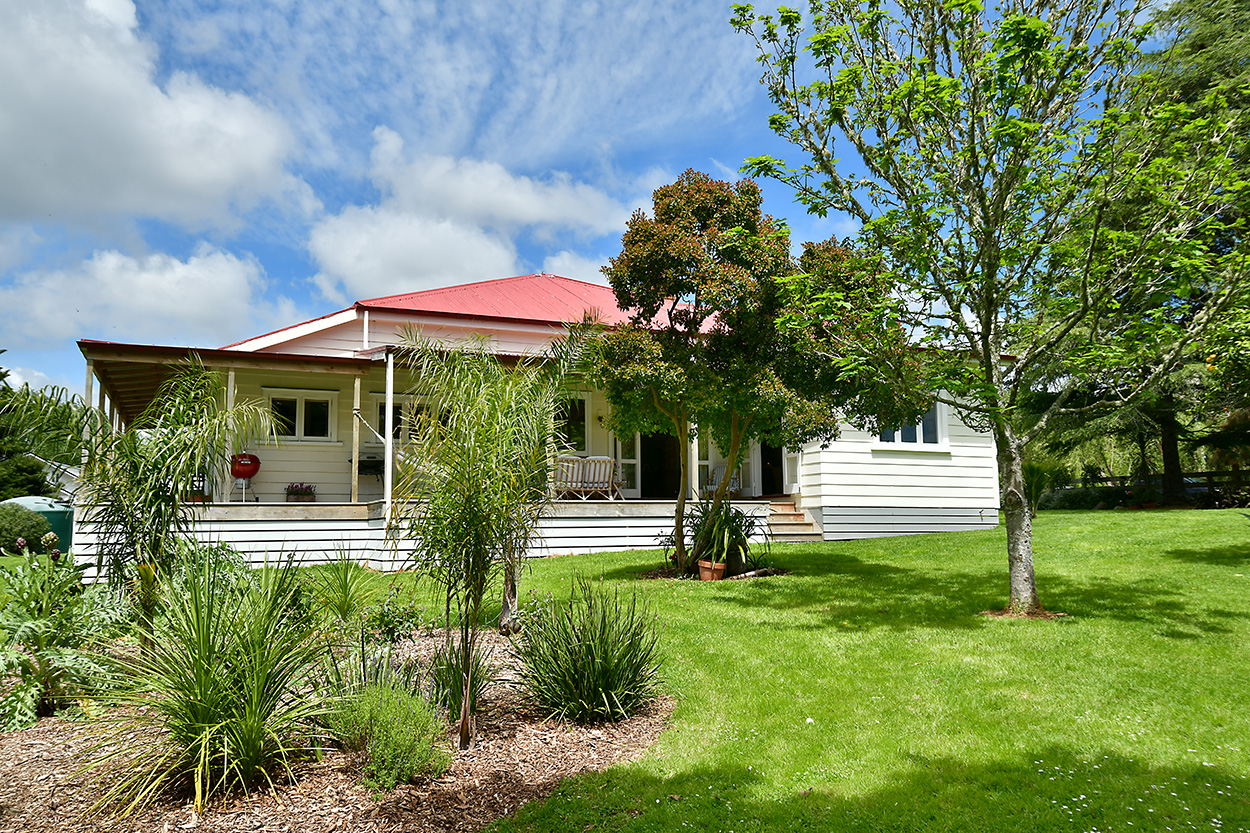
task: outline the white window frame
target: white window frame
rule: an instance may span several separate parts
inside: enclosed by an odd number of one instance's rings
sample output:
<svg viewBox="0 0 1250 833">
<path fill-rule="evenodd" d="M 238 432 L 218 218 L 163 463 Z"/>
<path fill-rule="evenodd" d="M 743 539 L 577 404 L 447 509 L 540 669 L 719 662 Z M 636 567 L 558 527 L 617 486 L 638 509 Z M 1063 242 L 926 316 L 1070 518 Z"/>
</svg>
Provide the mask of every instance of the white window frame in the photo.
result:
<svg viewBox="0 0 1250 833">
<path fill-rule="evenodd" d="M 940 402 L 935 402 L 932 409 L 934 413 L 937 433 L 937 441 L 932 443 L 923 442 L 923 417 L 906 427 L 914 427 L 916 431 L 916 441 L 906 441 L 902 439 L 902 427 L 894 428 L 894 440 L 885 440 L 878 434 L 874 437 L 873 448 L 879 450 L 916 452 L 939 452 L 946 453 L 950 452 L 947 405 Z"/>
<path fill-rule="evenodd" d="M 266 402 L 272 414 L 273 408 L 272 399 L 294 399 L 296 403 L 296 416 L 293 434 L 276 434 L 279 440 L 287 443 L 328 444 L 338 442 L 337 431 L 339 418 L 338 405 L 339 392 L 331 390 L 294 389 L 280 388 L 262 388 Z M 305 405 L 308 400 L 329 402 L 328 437 L 304 436 L 305 416 Z"/>
</svg>

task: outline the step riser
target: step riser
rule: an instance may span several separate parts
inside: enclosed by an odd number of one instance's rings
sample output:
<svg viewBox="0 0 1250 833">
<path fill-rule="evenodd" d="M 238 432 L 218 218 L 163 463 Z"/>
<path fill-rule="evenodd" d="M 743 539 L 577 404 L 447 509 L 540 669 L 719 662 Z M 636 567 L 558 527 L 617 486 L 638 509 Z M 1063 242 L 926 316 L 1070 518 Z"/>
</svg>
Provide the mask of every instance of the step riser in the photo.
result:
<svg viewBox="0 0 1250 833">
<path fill-rule="evenodd" d="M 792 502 L 775 502 L 770 505 L 769 526 L 769 540 L 780 543 L 811 543 L 823 541 L 823 536 L 806 510 L 801 510 Z"/>
</svg>

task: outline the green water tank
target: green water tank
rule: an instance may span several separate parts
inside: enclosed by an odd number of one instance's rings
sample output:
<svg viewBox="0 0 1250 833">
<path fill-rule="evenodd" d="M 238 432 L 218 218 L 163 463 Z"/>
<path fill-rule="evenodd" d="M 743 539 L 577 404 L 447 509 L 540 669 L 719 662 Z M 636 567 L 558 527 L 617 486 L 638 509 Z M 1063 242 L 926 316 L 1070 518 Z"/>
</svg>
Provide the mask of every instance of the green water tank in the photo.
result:
<svg viewBox="0 0 1250 833">
<path fill-rule="evenodd" d="M 57 533 L 59 540 L 59 549 L 63 552 L 68 551 L 72 544 L 73 508 L 71 504 L 51 498 L 39 496 L 24 496 L 3 501 L 3 503 L 16 504 L 43 515 L 48 521 L 52 532 Z"/>
</svg>

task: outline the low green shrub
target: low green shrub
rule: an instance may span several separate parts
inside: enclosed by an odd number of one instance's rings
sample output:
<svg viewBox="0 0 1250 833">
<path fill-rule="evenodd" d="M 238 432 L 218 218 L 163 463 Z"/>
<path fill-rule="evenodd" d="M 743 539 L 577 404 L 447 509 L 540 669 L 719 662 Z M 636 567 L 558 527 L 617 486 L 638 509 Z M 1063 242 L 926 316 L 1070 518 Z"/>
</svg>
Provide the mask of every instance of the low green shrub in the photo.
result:
<svg viewBox="0 0 1250 833">
<path fill-rule="evenodd" d="M 126 619 L 127 603 L 122 596 L 101 583 L 85 588 L 82 583 L 83 566 L 75 566 L 71 555 L 42 556 L 26 553 L 19 562 L 0 568 L 0 590 L 6 601 L 0 612 L 0 629 L 6 638 L 0 653 L 1 673 L 16 675 L 17 679 L 0 700 L 0 732 L 29 727 L 39 718 L 98 688 L 112 673 L 100 647 Z"/>
<path fill-rule="evenodd" d="M 425 608 L 418 604 L 416 593 L 412 585 L 392 580 L 384 598 L 368 606 L 364 612 L 365 627 L 379 639 L 392 644 L 403 638 L 410 637 L 414 632 L 428 627 Z"/>
<path fill-rule="evenodd" d="M 41 552 L 40 541 L 44 535 L 50 531 L 50 524 L 44 516 L 34 511 L 15 503 L 0 503 L 0 551 L 9 555 L 21 555 L 24 548 L 18 545 L 17 539 L 24 539 L 27 548 L 36 553 Z"/>
<path fill-rule="evenodd" d="M 435 705 L 447 708 L 453 718 L 460 716 L 464 693 L 464 687 L 461 672 L 463 666 L 459 644 L 444 644 L 436 650 L 431 664 L 432 692 L 431 700 Z M 479 642 L 474 645 L 470 663 L 469 712 L 476 714 L 481 693 L 497 678 L 489 656 L 490 650 Z"/>
<path fill-rule="evenodd" d="M 445 771 L 450 762 L 450 755 L 446 747 L 445 727 L 433 710 L 419 695 L 401 685 L 371 683 L 343 701 L 330 717 L 330 729 L 345 749 L 366 750 L 365 785 L 378 789 L 389 790 L 401 783 L 409 783 L 419 775 L 438 775 Z"/>
<path fill-rule="evenodd" d="M 567 602 L 548 602 L 526 618 L 525 627 L 515 650 L 521 662 L 520 681 L 531 701 L 552 715 L 580 723 L 627 718 L 658 693 L 660 654 L 656 617 L 638 600 L 636 591 L 625 597 L 580 578 L 574 580 L 572 596 Z"/>
<path fill-rule="evenodd" d="M 1118 486 L 1091 487 L 1055 490 L 1042 495 L 1037 504 L 1038 510 L 1062 509 L 1067 510 L 1086 509 L 1094 509 L 1100 504 L 1112 508 L 1126 502 L 1129 497 L 1130 489 Z"/>
<path fill-rule="evenodd" d="M 288 768 L 291 760 L 313 750 L 319 720 L 328 708 L 321 698 L 307 696 L 313 669 L 319 666 L 327 650 L 314 636 L 316 624 L 299 601 L 301 589 L 291 560 L 255 572 L 252 581 L 230 582 L 219 559 L 200 556 L 186 569 L 182 583 L 169 586 L 162 617 L 142 634 L 149 646 L 142 654 L 122 660 L 127 682 L 111 695 L 126 708 L 113 712 L 110 723 L 100 725 L 97 754 L 89 767 L 102 793 L 97 807 L 108 806 L 122 815 L 139 810 L 168 787 L 191 786 L 198 810 L 213 793 L 270 782 L 275 770 Z M 152 742 L 135 746 L 135 736 L 153 738 Z"/>
</svg>

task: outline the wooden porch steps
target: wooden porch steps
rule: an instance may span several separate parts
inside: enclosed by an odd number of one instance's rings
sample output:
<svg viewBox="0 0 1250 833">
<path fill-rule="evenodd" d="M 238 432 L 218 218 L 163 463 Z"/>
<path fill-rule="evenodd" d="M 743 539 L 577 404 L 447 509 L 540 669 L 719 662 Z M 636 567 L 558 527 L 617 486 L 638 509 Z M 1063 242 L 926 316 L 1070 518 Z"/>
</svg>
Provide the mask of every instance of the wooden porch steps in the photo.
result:
<svg viewBox="0 0 1250 833">
<path fill-rule="evenodd" d="M 823 540 L 823 535 L 805 509 L 798 509 L 793 501 L 771 501 L 768 520 L 769 528 L 769 539 L 774 542 L 818 542 Z"/>
</svg>

